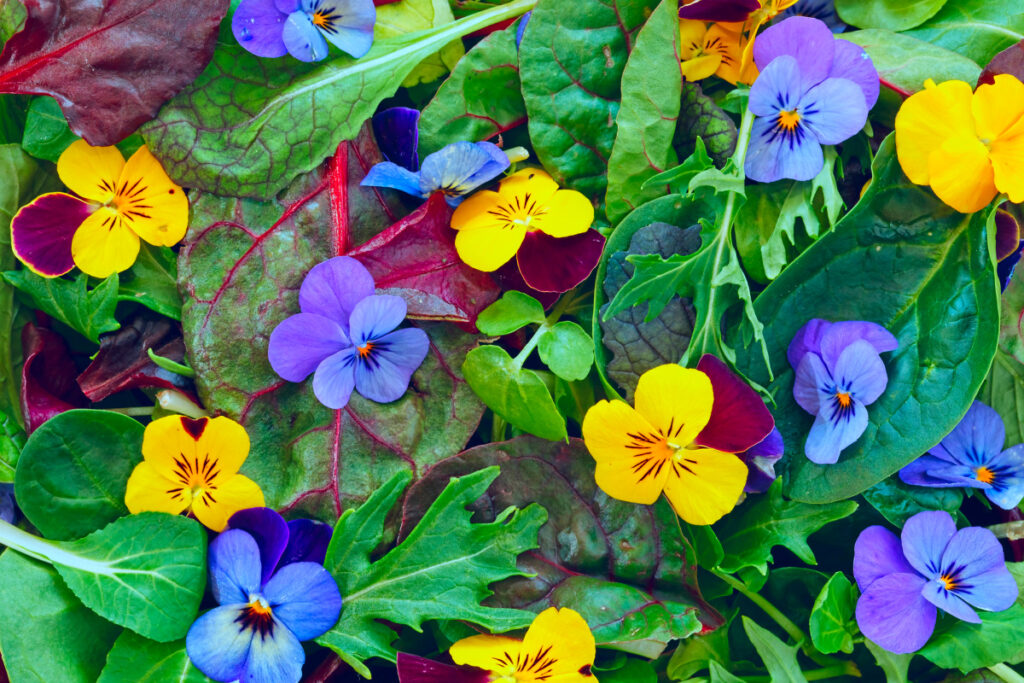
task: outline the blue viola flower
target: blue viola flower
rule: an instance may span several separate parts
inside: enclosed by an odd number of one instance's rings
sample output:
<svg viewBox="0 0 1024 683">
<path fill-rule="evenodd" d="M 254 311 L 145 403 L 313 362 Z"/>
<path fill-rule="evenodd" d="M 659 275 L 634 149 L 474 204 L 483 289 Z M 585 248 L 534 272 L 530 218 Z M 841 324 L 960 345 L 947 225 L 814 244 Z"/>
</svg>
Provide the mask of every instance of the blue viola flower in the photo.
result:
<svg viewBox="0 0 1024 683">
<path fill-rule="evenodd" d="M 436 191 L 442 192 L 450 206 L 457 206 L 467 194 L 503 173 L 512 164 L 506 153 L 491 142 L 460 142 L 452 143 L 425 158 L 420 166 L 416 150 L 418 142 L 418 111 L 404 108 L 393 108 L 374 116 L 373 125 L 378 144 L 387 161 L 376 164 L 362 181 L 361 186 L 387 187 L 424 199 Z"/>
<path fill-rule="evenodd" d="M 209 550 L 210 587 L 218 606 L 199 617 L 186 635 L 186 650 L 193 664 L 208 677 L 217 681 L 245 681 L 249 683 L 299 683 L 305 658 L 301 642 L 315 638 L 328 630 L 337 622 L 343 602 L 336 581 L 319 563 L 307 561 L 265 564 L 268 548 L 261 548 L 252 534 L 240 528 L 229 528 L 211 542 Z M 267 513 L 252 514 L 261 529 L 267 522 Z M 277 541 L 281 540 L 269 525 L 267 533 Z M 253 522 L 239 512 L 231 521 L 242 515 L 240 523 Z M 267 566 L 277 567 L 268 573 Z"/>
<path fill-rule="evenodd" d="M 364 56 L 372 45 L 376 11 L 373 0 L 242 0 L 232 18 L 232 30 L 240 45 L 248 51 L 260 57 L 280 57 L 287 53 L 300 60 L 310 62 L 322 60 L 328 55 L 328 42 L 356 58 Z"/>
<path fill-rule="evenodd" d="M 810 180 L 820 172 L 824 163 L 823 145 L 838 145 L 864 128 L 868 112 L 877 100 L 879 91 L 878 75 L 870 59 L 861 47 L 848 41 L 836 39 L 824 23 L 816 19 L 798 16 L 787 19 L 766 30 L 754 43 L 753 54 L 760 73 L 750 90 L 749 109 L 755 116 L 745 166 L 746 176 L 760 182 L 771 182 L 781 179 Z"/>
<path fill-rule="evenodd" d="M 802 16 L 817 19 L 824 22 L 833 33 L 841 33 L 848 27 L 839 17 L 835 7 L 834 0 L 799 0 L 796 4 L 784 10 L 780 17 L 780 21 L 793 16 Z"/>
<path fill-rule="evenodd" d="M 898 344 L 894 336 L 876 323 L 856 321 L 830 322 L 814 318 L 798 331 L 788 349 L 787 356 L 796 373 L 793 395 L 797 403 L 815 417 L 805 445 L 805 455 L 817 464 L 832 464 L 838 461 L 841 451 L 859 438 L 866 428 L 868 421 L 867 407 L 883 393 L 887 384 L 887 372 L 879 354 L 896 349 Z"/>
<path fill-rule="evenodd" d="M 959 424 L 936 447 L 899 471 L 900 478 L 908 484 L 932 487 L 964 487 L 981 489 L 992 503 L 1005 510 L 1015 509 L 1024 497 L 1024 444 L 1003 450 L 1006 435 L 1003 421 L 999 414 L 987 405 L 975 401 Z"/>
</svg>

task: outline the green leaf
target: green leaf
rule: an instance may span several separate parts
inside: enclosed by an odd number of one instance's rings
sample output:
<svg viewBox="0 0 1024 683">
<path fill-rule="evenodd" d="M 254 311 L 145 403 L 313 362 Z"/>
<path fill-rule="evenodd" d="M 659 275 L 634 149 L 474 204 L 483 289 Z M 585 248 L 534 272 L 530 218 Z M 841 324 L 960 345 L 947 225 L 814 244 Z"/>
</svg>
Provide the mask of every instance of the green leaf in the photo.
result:
<svg viewBox="0 0 1024 683">
<path fill-rule="evenodd" d="M 728 628 L 723 626 L 704 635 L 695 635 L 683 642 L 674 652 L 667 665 L 667 674 L 670 679 L 677 680 L 686 680 L 703 669 L 710 667 L 714 670 L 714 664 L 722 665 L 730 661 L 729 651 Z"/>
<path fill-rule="evenodd" d="M 614 225 L 636 207 L 666 193 L 666 186 L 644 188 L 645 181 L 678 163 L 673 141 L 680 110 L 683 77 L 677 66 L 679 62 L 679 33 L 678 0 L 662 0 L 638 34 L 622 75 L 622 103 L 615 120 L 616 126 L 615 138 L 608 164 L 606 204 L 607 217 Z"/>
<path fill-rule="evenodd" d="M 142 132 L 149 147 L 177 183 L 222 195 L 272 198 L 297 176 L 318 166 L 344 140 L 353 139 L 381 101 L 391 95 L 420 62 L 465 35 L 520 14 L 529 9 L 536 0 L 514 0 L 510 3 L 477 13 L 456 22 L 410 34 L 377 40 L 368 54 L 357 60 L 344 56 L 319 63 L 273 62 L 273 68 L 236 44 L 220 45 L 202 75 L 162 108 L 157 118 L 143 126 Z"/>
<path fill-rule="evenodd" d="M 845 23 L 865 29 L 887 29 L 891 31 L 904 31 L 918 26 L 936 14 L 946 4 L 947 0 L 906 0 L 902 2 L 890 0 L 835 0 L 835 8 L 841 18 Z"/>
<path fill-rule="evenodd" d="M 0 411 L 0 483 L 14 483 L 15 470 L 25 444 L 26 438 L 24 431 L 15 419 L 4 411 Z"/>
<path fill-rule="evenodd" d="M 128 513 L 124 500 L 127 480 L 136 464 L 141 461 L 141 450 L 144 428 L 140 423 L 130 417 L 103 410 L 73 410 L 59 414 L 47 421 L 30 436 L 18 464 L 15 487 L 18 504 L 25 515 L 45 537 L 60 540 L 79 538 L 98 529 Z"/>
<path fill-rule="evenodd" d="M 110 276 L 92 288 L 88 288 L 88 276 L 80 272 L 74 280 L 59 278 L 45 278 L 27 270 L 2 272 L 2 278 L 28 296 L 33 308 L 41 310 L 69 326 L 91 341 L 98 343 L 100 335 L 121 328 L 115 317 L 118 293 L 118 275 Z"/>
<path fill-rule="evenodd" d="M 540 0 L 534 10 L 520 46 L 519 56 L 523 93 L 529 120 L 529 134 L 539 160 L 559 184 L 580 191 L 597 203 L 605 195 L 608 163 L 616 135 L 615 121 L 619 110 L 623 72 L 638 31 L 657 4 L 657 0 L 611 0 L 607 2 L 574 3 L 561 0 Z"/>
<path fill-rule="evenodd" d="M 542 361 L 559 377 L 568 381 L 582 380 L 587 377 L 593 364 L 594 356 L 593 340 L 576 322 L 562 321 L 544 331 L 539 339 L 538 350 Z"/>
<path fill-rule="evenodd" d="M 394 661 L 396 653 L 391 644 L 396 634 L 377 619 L 405 624 L 420 632 L 425 621 L 435 619 L 458 619 L 473 623 L 495 633 L 529 625 L 533 615 L 524 611 L 484 607 L 479 603 L 491 593 L 488 584 L 520 573 L 514 559 L 521 553 L 537 546 L 537 532 L 547 516 L 541 507 L 532 505 L 523 510 L 507 509 L 490 524 L 472 524 L 466 507 L 478 499 L 497 475 L 497 468 L 490 468 L 450 482 L 409 535 L 379 560 L 371 561 L 370 553 L 383 539 L 385 519 L 409 480 L 408 473 L 397 474 L 356 510 L 348 510 L 337 522 L 324 565 L 337 580 L 345 605 L 338 623 L 316 641 L 332 650 L 364 676 L 370 675 L 363 661 L 376 656 Z"/>
<path fill-rule="evenodd" d="M 588 380 L 568 382 L 560 378 L 556 378 L 553 393 L 556 405 L 563 416 L 581 425 L 587 410 L 595 403 L 594 384 Z"/>
<path fill-rule="evenodd" d="M 782 482 L 780 478 L 774 482 L 767 494 L 754 498 L 748 498 L 746 503 L 722 520 L 717 527 L 717 533 L 726 554 L 719 568 L 731 573 L 746 567 L 754 567 L 766 575 L 768 562 L 772 560 L 772 548 L 777 545 L 785 546 L 806 564 L 814 565 L 818 563 L 807 541 L 808 536 L 828 524 L 851 515 L 858 507 L 857 502 L 849 501 L 820 505 L 783 500 Z"/>
<path fill-rule="evenodd" d="M 1024 442 L 1024 366 L 1014 358 L 1000 349 L 997 352 L 989 374 L 976 399 L 993 408 L 1002 416 L 1006 431 L 1006 445 L 1013 445 Z"/>
<path fill-rule="evenodd" d="M 419 147 L 421 155 L 432 153 L 453 142 L 485 140 L 526 121 L 526 111 L 521 90 L 518 62 L 518 53 L 515 42 L 516 26 L 491 34 L 471 49 L 455 66 L 450 76 L 442 84 L 433 98 L 423 110 L 419 122 Z"/>
<path fill-rule="evenodd" d="M 764 331 L 769 353 L 778 375 L 770 387 L 778 408 L 773 413 L 790 455 L 781 462 L 790 497 L 809 502 L 828 502 L 851 497 L 889 476 L 939 442 L 957 424 L 970 405 L 992 362 L 998 331 L 998 289 L 984 215 L 962 216 L 940 202 L 928 188 L 911 185 L 898 165 L 892 135 L 881 146 L 875 160 L 872 183 L 859 203 L 831 230 L 798 257 L 759 296 L 755 307 L 759 319 L 772 321 Z M 861 437 L 843 452 L 837 464 L 817 465 L 803 457 L 804 442 L 813 420 L 793 399 L 793 376 L 785 352 L 795 333 L 811 318 L 873 321 L 887 328 L 899 341 L 899 349 L 884 355 L 889 383 L 881 398 L 868 408 L 869 424 Z M 738 367 L 757 383 L 769 381 L 757 348 L 739 349 Z M 958 311 L 954 324 L 950 323 L 949 310 Z"/>
<path fill-rule="evenodd" d="M 743 679 L 737 677 L 733 675 L 726 669 L 716 661 L 710 661 L 710 679 L 711 683 L 744 683 Z"/>
<path fill-rule="evenodd" d="M 718 106 L 712 98 L 704 94 L 699 83 L 687 82 L 683 88 L 680 114 L 675 136 L 675 143 L 680 157 L 684 157 L 696 150 L 699 140 L 701 146 L 705 148 L 716 166 L 724 166 L 736 150 L 738 131 L 732 118 Z"/>
<path fill-rule="evenodd" d="M 17 144 L 20 148 L 28 108 L 31 100 L 30 96 L 20 95 L 0 94 L 0 144 Z M 0 8 L 0 14 L 4 10 Z"/>
<path fill-rule="evenodd" d="M 22 143 L 23 149 L 34 157 L 55 162 L 69 145 L 79 138 L 70 129 L 60 107 L 52 97 L 40 96 L 33 99 L 28 111 Z"/>
<path fill-rule="evenodd" d="M 118 301 L 134 301 L 160 314 L 181 321 L 182 299 L 177 286 L 177 257 L 173 250 L 166 247 L 158 247 L 143 243 L 136 262 L 129 271 L 121 274 L 118 295 Z"/>
<path fill-rule="evenodd" d="M 866 639 L 864 644 L 874 657 L 878 666 L 884 671 L 886 683 L 908 683 L 908 668 L 915 654 L 894 654 Z"/>
<path fill-rule="evenodd" d="M 551 440 L 561 440 L 567 438 L 566 426 L 545 384 L 534 371 L 523 368 L 514 361 L 505 350 L 497 346 L 487 345 L 470 350 L 461 369 L 467 382 L 482 402 L 510 424 L 532 434 Z"/>
<path fill-rule="evenodd" d="M 856 600 L 856 592 L 851 583 L 842 572 L 837 572 L 832 575 L 815 600 L 809 621 L 810 635 L 814 646 L 823 653 L 830 654 L 840 651 L 849 654 L 853 652 L 854 644 L 854 637 L 857 632 L 857 626 L 852 622 Z"/>
<path fill-rule="evenodd" d="M 166 643 L 161 643 L 144 638 L 130 631 L 124 631 L 117 639 L 109 653 L 104 667 L 97 683 L 207 683 L 211 680 L 201 673 L 191 662 L 186 652 L 184 640 Z"/>
<path fill-rule="evenodd" d="M 476 323 L 478 328 L 484 335 L 499 336 L 509 334 L 530 324 L 541 324 L 545 322 L 545 313 L 543 305 L 530 295 L 515 290 L 511 290 L 504 293 L 501 298 L 479 313 Z"/>
<path fill-rule="evenodd" d="M 742 621 L 745 632 L 764 662 L 772 681 L 785 681 L 789 683 L 808 683 L 797 660 L 798 645 L 789 646 L 784 643 L 776 636 L 744 615 Z"/>
<path fill-rule="evenodd" d="M 638 659 L 630 658 L 620 667 L 609 670 L 605 669 L 599 670 L 595 667 L 595 671 L 598 675 L 601 683 L 657 683 L 658 675 L 651 662 Z"/>
<path fill-rule="evenodd" d="M 105 662 L 106 654 L 122 629 L 98 616 L 79 601 L 50 566 L 7 549 L 0 557 L 0 593 L 4 598 L 4 606 L 0 613 L 0 648 L 3 652 L 3 666 L 14 683 L 33 681 L 58 683 L 95 683 Z"/>
<path fill-rule="evenodd" d="M 953 619 L 945 619 L 928 642 L 918 653 L 939 667 L 950 669 L 958 669 L 963 673 L 1005 662 L 1012 664 L 1024 661 L 1024 605 L 1019 599 L 1012 607 L 1001 612 L 991 612 L 977 611 L 982 623 L 973 624 Z"/>
<path fill-rule="evenodd" d="M 976 82 L 982 70 L 978 63 L 960 53 L 905 34 L 898 34 L 882 28 L 843 33 L 843 38 L 862 46 L 871 58 L 882 79 L 909 92 L 915 92 L 923 90 L 926 79 L 933 79 L 937 82 L 948 80 L 962 80 L 972 84 Z"/>
<path fill-rule="evenodd" d="M 21 0 L 3 0 L 0 3 L 0 47 L 12 36 L 23 28 L 27 15 L 25 7 Z"/>
<path fill-rule="evenodd" d="M 960 506 L 963 496 L 961 489 L 955 488 L 933 488 L 907 485 L 895 475 L 881 481 L 863 492 L 864 499 L 896 527 L 902 527 L 906 520 L 917 513 L 928 510 L 944 510 L 955 516 Z"/>
<path fill-rule="evenodd" d="M 1024 6 L 1011 0 L 948 0 L 942 10 L 924 24 L 908 32 L 912 36 L 963 55 L 982 65 L 987 64 L 998 52 L 1024 39 Z"/>
<path fill-rule="evenodd" d="M 403 35 L 452 23 L 454 19 L 451 6 L 447 0 L 404 0 L 377 7 L 374 27 L 375 41 Z M 403 87 L 411 87 L 421 83 L 430 83 L 441 78 L 451 70 L 465 53 L 461 40 L 453 40 L 437 53 L 426 57 L 402 82 Z"/>
</svg>

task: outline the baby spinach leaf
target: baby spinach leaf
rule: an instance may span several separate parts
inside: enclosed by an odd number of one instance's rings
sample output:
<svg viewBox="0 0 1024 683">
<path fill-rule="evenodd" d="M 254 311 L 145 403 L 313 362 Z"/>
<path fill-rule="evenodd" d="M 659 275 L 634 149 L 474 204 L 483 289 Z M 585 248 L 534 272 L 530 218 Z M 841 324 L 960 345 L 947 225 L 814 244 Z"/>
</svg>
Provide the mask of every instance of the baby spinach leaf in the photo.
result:
<svg viewBox="0 0 1024 683">
<path fill-rule="evenodd" d="M 1024 662 L 1024 605 L 1020 599 L 1008 609 L 1000 612 L 977 611 L 982 623 L 974 624 L 952 619 L 946 620 L 936 628 L 936 632 L 918 654 L 940 667 L 948 669 L 958 669 L 965 674 L 973 670 L 990 666 L 1003 662 L 1014 664 Z"/>
<path fill-rule="evenodd" d="M 101 334 L 119 329 L 120 325 L 114 316 L 118 295 L 118 275 L 110 276 L 92 288 L 88 287 L 89 277 L 81 272 L 73 280 L 64 278 L 45 278 L 27 270 L 2 272 L 2 278 L 26 295 L 32 307 L 41 310 L 67 325 L 91 341 L 98 343 Z"/>
<path fill-rule="evenodd" d="M 55 416 L 46 422 L 29 437 L 18 463 L 15 488 L 18 504 L 27 518 L 47 538 L 62 540 L 79 538 L 104 526 L 127 513 L 124 501 L 126 483 L 136 463 L 140 462 L 143 428 L 139 422 L 129 417 L 108 411 L 90 410 L 72 410 Z"/>
<path fill-rule="evenodd" d="M 841 650 L 848 654 L 853 652 L 854 636 L 857 632 L 856 627 L 852 622 L 857 594 L 851 583 L 842 572 L 835 572 L 815 599 L 809 622 L 811 640 L 817 649 L 826 654 L 831 654 Z"/>
<path fill-rule="evenodd" d="M 511 290 L 504 293 L 500 299 L 481 312 L 477 318 L 476 323 L 479 330 L 485 335 L 498 336 L 509 334 L 530 324 L 541 324 L 545 322 L 546 316 L 543 305 L 530 295 L 515 290 Z"/>
<path fill-rule="evenodd" d="M 467 507 L 482 495 L 499 472 L 492 467 L 458 479 L 452 479 L 404 539 L 380 559 L 371 562 L 371 553 L 383 540 L 385 519 L 411 478 L 405 471 L 395 475 L 357 509 L 346 511 L 337 522 L 324 565 L 337 580 L 345 605 L 338 623 L 316 641 L 331 649 L 364 676 L 370 675 L 364 661 L 372 657 L 395 660 L 394 632 L 377 619 L 405 624 L 420 632 L 425 621 L 433 619 L 461 619 L 497 633 L 528 625 L 533 617 L 526 611 L 482 606 L 480 602 L 491 594 L 490 583 L 521 574 L 514 561 L 520 553 L 536 547 L 538 530 L 547 516 L 541 507 L 533 504 L 523 509 L 507 508 L 490 523 L 471 523 Z"/>
<path fill-rule="evenodd" d="M 798 645 L 788 646 L 772 633 L 744 615 L 741 621 L 745 632 L 764 662 L 772 681 L 786 681 L 790 683 L 808 683 L 804 675 L 797 660 Z"/>
<path fill-rule="evenodd" d="M 97 683 L 207 683 L 211 680 L 201 673 L 191 662 L 186 652 L 184 640 L 165 643 L 153 641 L 126 630 L 118 637 L 109 653 Z"/>
<path fill-rule="evenodd" d="M 909 35 L 966 56 L 979 64 L 987 64 L 997 53 L 1024 38 L 1024 6 L 1012 0 L 948 0 L 942 9 L 925 23 L 909 31 Z"/>
<path fill-rule="evenodd" d="M 947 80 L 962 80 L 974 84 L 981 72 L 979 64 L 963 54 L 906 34 L 900 34 L 880 28 L 844 33 L 842 38 L 862 46 L 871 58 L 882 79 L 910 93 L 922 90 L 927 79 L 934 79 L 937 83 Z"/>
<path fill-rule="evenodd" d="M 593 364 L 594 354 L 593 340 L 577 323 L 570 321 L 561 321 L 544 331 L 539 339 L 538 350 L 541 359 L 556 376 L 568 381 L 581 380 L 586 378 Z"/>
<path fill-rule="evenodd" d="M 52 97 L 42 96 L 33 99 L 27 113 L 23 138 L 21 143 L 26 152 L 37 158 L 55 162 L 66 148 L 78 138 L 70 129 L 58 104 Z"/>
<path fill-rule="evenodd" d="M 880 28 L 892 31 L 904 31 L 920 25 L 936 14 L 946 4 L 947 0 L 914 0 L 910 2 L 893 2 L 889 0 L 835 0 L 835 8 L 841 18 L 845 23 L 865 29 Z"/>
</svg>

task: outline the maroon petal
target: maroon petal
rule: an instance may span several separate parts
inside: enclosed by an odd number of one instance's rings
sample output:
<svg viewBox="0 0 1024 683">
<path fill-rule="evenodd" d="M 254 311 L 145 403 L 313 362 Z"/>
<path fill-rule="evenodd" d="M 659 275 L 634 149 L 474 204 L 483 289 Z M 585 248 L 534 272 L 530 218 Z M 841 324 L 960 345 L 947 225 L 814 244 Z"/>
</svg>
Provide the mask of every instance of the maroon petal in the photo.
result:
<svg viewBox="0 0 1024 683">
<path fill-rule="evenodd" d="M 996 233 L 996 251 L 997 261 L 1002 261 L 1019 249 L 1021 237 L 1021 230 L 1014 215 L 1000 208 L 995 215 Z"/>
<path fill-rule="evenodd" d="M 93 212 L 93 207 L 82 200 L 66 193 L 49 193 L 41 196 L 21 209 L 12 220 L 12 247 L 15 254 L 34 272 L 47 277 L 54 277 L 69 272 L 74 266 L 71 251 L 72 238 L 79 226 Z"/>
<path fill-rule="evenodd" d="M 399 652 L 397 656 L 397 667 L 399 683 L 487 683 L 492 680 L 489 672 L 471 666 L 455 666 L 441 663 L 425 658 L 414 655 Z"/>
<path fill-rule="evenodd" d="M 738 22 L 745 21 L 752 12 L 760 8 L 759 0 L 697 0 L 679 9 L 679 18 L 718 22 Z"/>
<path fill-rule="evenodd" d="M 560 297 L 560 292 L 541 292 L 529 286 L 525 281 L 514 260 L 508 262 L 493 273 L 494 279 L 503 291 L 519 291 L 527 294 L 538 300 L 546 310 L 551 308 Z M 475 326 L 472 331 L 476 333 Z"/>
<path fill-rule="evenodd" d="M 714 397 L 710 421 L 695 440 L 695 444 L 730 453 L 742 453 L 764 440 L 774 427 L 774 419 L 757 393 L 735 374 L 719 358 L 706 354 L 698 362 L 697 369 L 708 375 L 711 381 Z"/>
<path fill-rule="evenodd" d="M 22 370 L 21 403 L 27 426 L 27 430 L 30 434 L 47 420 L 62 412 L 88 405 L 88 401 L 75 384 L 77 369 L 69 354 L 67 347 L 62 337 L 56 333 L 28 322 L 22 330 L 22 344 L 25 359 Z"/>
<path fill-rule="evenodd" d="M 581 234 L 562 238 L 555 238 L 538 231 L 528 232 L 517 254 L 517 264 L 525 282 L 534 289 L 544 292 L 566 292 L 583 282 L 598 265 L 606 239 L 596 230 L 591 229 Z"/>
</svg>

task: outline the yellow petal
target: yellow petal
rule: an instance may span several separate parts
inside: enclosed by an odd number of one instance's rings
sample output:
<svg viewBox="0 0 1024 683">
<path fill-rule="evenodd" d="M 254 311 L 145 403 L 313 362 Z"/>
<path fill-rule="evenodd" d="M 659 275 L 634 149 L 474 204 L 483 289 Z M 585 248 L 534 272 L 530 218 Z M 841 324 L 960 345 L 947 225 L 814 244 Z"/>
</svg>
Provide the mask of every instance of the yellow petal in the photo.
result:
<svg viewBox="0 0 1024 683">
<path fill-rule="evenodd" d="M 493 212 L 498 206 L 503 204 L 503 199 L 498 193 L 488 190 L 482 190 L 476 192 L 460 204 L 453 213 L 450 226 L 457 231 L 488 227 L 502 226 L 506 222 Z"/>
<path fill-rule="evenodd" d="M 665 485 L 665 494 L 677 514 L 687 523 L 697 525 L 707 525 L 715 522 L 734 508 L 743 492 L 749 469 L 736 455 L 709 449 L 685 450 L 685 459 L 672 472 Z"/>
<path fill-rule="evenodd" d="M 192 505 L 192 511 L 197 520 L 212 530 L 220 532 L 225 528 L 230 517 L 241 509 L 266 506 L 264 496 L 259 486 L 254 481 L 243 475 L 237 474 L 224 480 L 222 485 L 204 489 L 196 495 Z"/>
<path fill-rule="evenodd" d="M 472 666 L 489 671 L 508 670 L 510 666 L 509 662 L 515 663 L 523 642 L 506 636 L 479 635 L 462 639 L 453 644 L 449 650 L 449 654 L 457 665 Z"/>
<path fill-rule="evenodd" d="M 975 136 L 974 120 L 971 108 L 973 94 L 970 85 L 962 81 L 947 81 L 937 86 L 929 81 L 925 89 L 913 95 L 904 102 L 895 119 L 897 155 L 904 172 L 914 184 L 930 184 L 930 155 L 948 139 L 958 136 Z"/>
<path fill-rule="evenodd" d="M 703 21 L 687 19 L 679 19 L 679 50 L 680 60 L 684 62 L 702 54 L 706 34 L 708 30 L 707 24 Z"/>
<path fill-rule="evenodd" d="M 719 70 L 722 65 L 722 56 L 717 55 L 701 55 L 681 62 L 681 71 L 683 79 L 690 82 L 700 81 L 714 75 Z"/>
<path fill-rule="evenodd" d="M 994 183 L 998 191 L 1008 194 L 1011 203 L 1024 203 L 1024 117 L 1017 124 L 1012 127 L 1002 136 L 990 145 L 989 157 L 994 173 Z"/>
<path fill-rule="evenodd" d="M 527 168 L 519 171 L 501 181 L 498 192 L 505 201 L 514 201 L 518 197 L 523 204 L 533 201 L 543 206 L 558 189 L 558 185 L 545 171 L 533 168 Z"/>
<path fill-rule="evenodd" d="M 526 234 L 525 226 L 500 224 L 468 229 L 460 229 L 456 235 L 455 243 L 456 249 L 462 261 L 471 267 L 484 272 L 493 272 L 513 258 L 521 246 Z"/>
<path fill-rule="evenodd" d="M 744 42 L 741 34 L 728 30 L 720 24 L 715 24 L 709 30 L 705 39 L 706 41 L 705 52 L 714 53 L 720 55 L 720 62 L 715 74 L 722 79 L 734 84 L 740 80 L 741 73 L 740 71 Z M 756 66 L 753 66 L 754 71 L 753 75 L 756 79 Z"/>
<path fill-rule="evenodd" d="M 1001 74 L 994 77 L 994 84 L 984 84 L 978 87 L 971 102 L 978 136 L 983 140 L 994 141 L 1024 116 L 1024 84 L 1014 76 Z"/>
<path fill-rule="evenodd" d="M 662 492 L 669 471 L 665 463 L 671 454 L 654 428 L 641 414 L 624 402 L 601 400 L 587 411 L 582 426 L 583 441 L 596 462 L 595 481 L 606 494 L 616 499 L 641 504 L 653 504 Z"/>
<path fill-rule="evenodd" d="M 108 207 L 103 207 L 91 214 L 79 227 L 72 239 L 71 251 L 73 260 L 80 270 L 91 276 L 101 279 L 128 269 L 135 263 L 140 247 L 139 238 L 118 216 L 114 210 Z"/>
<path fill-rule="evenodd" d="M 169 178 L 158 160 L 143 146 L 138 149 L 123 167 L 117 187 L 117 195 L 114 201 L 117 208 L 128 224 L 141 238 L 154 245 L 169 246 L 175 245 L 184 237 L 188 222 L 188 201 L 182 189 Z"/>
<path fill-rule="evenodd" d="M 159 470 L 147 462 L 137 464 L 127 482 L 125 504 L 132 514 L 147 511 L 165 512 L 171 514 L 179 514 L 188 508 L 192 501 L 191 489 L 163 476 Z"/>
<path fill-rule="evenodd" d="M 529 666 L 520 668 L 525 672 L 534 674 L 537 680 L 551 680 L 560 683 L 592 683 L 596 680 L 590 672 L 596 655 L 595 639 L 588 625 L 579 613 L 569 608 L 557 609 L 552 607 L 540 613 L 528 629 L 522 644 L 522 652 L 527 655 L 535 655 Z M 546 653 L 538 661 L 535 653 Z"/>
<path fill-rule="evenodd" d="M 929 172 L 932 189 L 941 200 L 961 213 L 973 213 L 987 206 L 997 195 L 992 164 L 989 160 L 989 151 L 974 135 L 964 135 L 948 139 L 931 154 L 929 164 Z"/>
<path fill-rule="evenodd" d="M 559 190 L 548 199 L 546 205 L 546 210 L 535 218 L 531 226 L 553 237 L 566 237 L 586 232 L 593 224 L 595 212 L 592 203 L 581 193 L 574 190 Z"/>
<path fill-rule="evenodd" d="M 636 411 L 672 443 L 678 446 L 688 446 L 709 422 L 713 401 L 713 391 L 709 377 L 698 370 L 684 368 L 675 364 L 666 364 L 647 371 L 640 377 L 635 394 Z"/>
<path fill-rule="evenodd" d="M 210 484 L 215 485 L 237 473 L 247 456 L 250 445 L 248 436 L 242 426 L 226 417 L 191 419 L 183 416 L 175 415 L 153 420 L 145 429 L 142 448 L 143 458 L 170 480 L 185 479 L 195 486 Z"/>
<path fill-rule="evenodd" d="M 94 147 L 82 140 L 77 140 L 62 153 L 57 162 L 57 171 L 62 182 L 70 189 L 81 197 L 104 204 L 113 198 L 117 181 L 125 164 L 123 156 L 116 147 Z"/>
<path fill-rule="evenodd" d="M 240 424 L 226 417 L 221 416 L 209 419 L 196 445 L 196 450 L 199 455 L 207 454 L 218 462 L 219 476 L 228 477 L 237 473 L 246 459 L 250 448 L 250 440 L 246 431 Z M 211 480 L 216 484 L 219 480 L 215 475 Z"/>
</svg>

